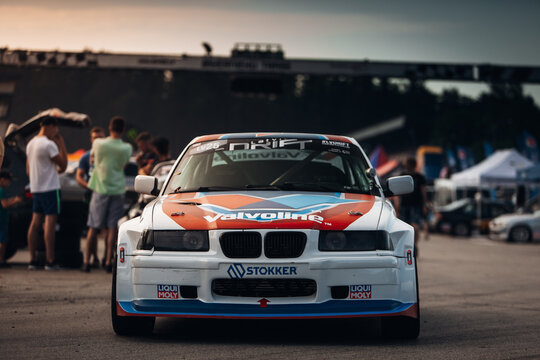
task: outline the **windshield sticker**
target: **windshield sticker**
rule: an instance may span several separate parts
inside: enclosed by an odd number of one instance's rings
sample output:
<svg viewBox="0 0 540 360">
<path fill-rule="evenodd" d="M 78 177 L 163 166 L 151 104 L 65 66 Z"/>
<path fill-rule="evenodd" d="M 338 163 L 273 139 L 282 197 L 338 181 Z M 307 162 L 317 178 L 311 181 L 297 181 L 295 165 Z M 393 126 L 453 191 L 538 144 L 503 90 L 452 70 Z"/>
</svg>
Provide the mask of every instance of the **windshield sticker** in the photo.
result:
<svg viewBox="0 0 540 360">
<path fill-rule="evenodd" d="M 306 144 L 312 143 L 313 140 L 284 139 L 283 139 L 262 139 L 258 140 L 254 140 L 243 142 L 232 142 L 228 144 L 228 150 L 232 151 L 235 150 L 250 150 L 265 149 L 288 148 L 296 148 L 302 150 L 306 149 Z"/>
<path fill-rule="evenodd" d="M 329 140 L 286 138 L 266 138 L 264 139 L 236 139 L 218 140 L 201 143 L 197 143 L 192 146 L 189 151 L 188 155 L 194 155 L 211 152 L 218 152 L 235 153 L 239 151 L 245 152 L 262 151 L 262 152 L 276 150 L 292 150 L 296 151 L 309 150 L 321 150 L 350 155 L 351 151 L 355 151 L 356 147 L 351 144 L 346 142 Z M 280 155 L 276 158 L 294 158 L 291 153 L 289 157 L 285 155 Z M 264 157 L 259 158 L 264 159 Z"/>
<path fill-rule="evenodd" d="M 330 146 L 335 147 L 348 148 L 346 149 L 350 148 L 350 143 L 343 142 L 337 141 L 322 140 L 322 145 Z"/>
<path fill-rule="evenodd" d="M 216 140 L 218 141 L 213 141 L 204 143 L 196 144 L 191 148 L 190 154 L 194 154 L 206 152 L 211 151 L 222 151 L 226 148 L 223 147 L 227 144 L 227 140 Z"/>
<path fill-rule="evenodd" d="M 308 157 L 309 153 L 296 150 L 291 150 L 277 149 L 275 150 L 258 151 L 248 150 L 227 151 L 223 152 L 234 162 L 241 161 L 266 160 L 302 160 Z M 212 161 L 213 166 L 226 164 L 225 160 L 223 160 L 221 156 L 217 154 L 215 154 Z"/>
</svg>

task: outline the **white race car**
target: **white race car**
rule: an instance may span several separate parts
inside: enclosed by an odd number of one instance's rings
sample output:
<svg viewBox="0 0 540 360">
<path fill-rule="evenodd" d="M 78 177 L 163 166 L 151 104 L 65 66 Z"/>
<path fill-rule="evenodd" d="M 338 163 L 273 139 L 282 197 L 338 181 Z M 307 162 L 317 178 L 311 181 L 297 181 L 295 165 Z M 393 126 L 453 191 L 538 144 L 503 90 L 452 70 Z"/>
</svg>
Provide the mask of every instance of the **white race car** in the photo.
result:
<svg viewBox="0 0 540 360">
<path fill-rule="evenodd" d="M 116 333 L 122 335 L 152 333 L 156 317 L 289 319 L 367 317 L 380 317 L 382 334 L 390 337 L 417 338 L 420 324 L 417 275 L 412 227 L 398 219 L 390 202 L 385 199 L 385 194 L 401 195 L 413 190 L 413 181 L 409 175 L 388 179 L 388 190 L 383 191 L 366 155 L 354 139 L 340 136 L 274 133 L 240 134 L 200 136 L 191 142 L 177 160 L 160 190 L 155 177 L 137 176 L 134 187 L 141 193 L 157 195 L 156 199 L 146 206 L 141 216 L 125 222 L 119 229 L 116 266 L 113 273 L 112 300 L 112 324 Z"/>
<path fill-rule="evenodd" d="M 540 210 L 535 211 L 537 212 L 526 214 L 509 214 L 500 216 L 492 220 L 489 225 L 490 232 L 489 237 L 495 240 L 502 240 L 512 242 L 530 242 L 540 239 Z"/>
</svg>

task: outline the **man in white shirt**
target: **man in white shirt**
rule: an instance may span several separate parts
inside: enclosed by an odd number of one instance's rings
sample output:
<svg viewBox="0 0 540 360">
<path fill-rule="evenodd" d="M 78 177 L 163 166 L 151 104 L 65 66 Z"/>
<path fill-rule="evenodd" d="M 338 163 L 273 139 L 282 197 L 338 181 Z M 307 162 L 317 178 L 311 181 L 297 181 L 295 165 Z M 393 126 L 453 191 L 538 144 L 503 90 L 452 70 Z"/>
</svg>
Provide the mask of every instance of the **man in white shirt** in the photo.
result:
<svg viewBox="0 0 540 360">
<path fill-rule="evenodd" d="M 39 230 L 44 225 L 44 239 L 46 250 L 46 261 L 45 270 L 55 270 L 59 268 L 55 261 L 55 233 L 57 217 L 60 212 L 60 183 L 58 174 L 65 171 L 67 164 L 67 154 L 63 138 L 60 136 L 56 118 L 48 117 L 41 122 L 39 132 L 28 144 L 26 149 L 27 155 L 27 170 L 30 180 L 30 189 L 33 196 L 33 216 L 28 232 L 28 243 L 31 260 L 29 266 L 30 270 L 38 269 L 39 265 L 36 258 L 36 252 Z"/>
</svg>

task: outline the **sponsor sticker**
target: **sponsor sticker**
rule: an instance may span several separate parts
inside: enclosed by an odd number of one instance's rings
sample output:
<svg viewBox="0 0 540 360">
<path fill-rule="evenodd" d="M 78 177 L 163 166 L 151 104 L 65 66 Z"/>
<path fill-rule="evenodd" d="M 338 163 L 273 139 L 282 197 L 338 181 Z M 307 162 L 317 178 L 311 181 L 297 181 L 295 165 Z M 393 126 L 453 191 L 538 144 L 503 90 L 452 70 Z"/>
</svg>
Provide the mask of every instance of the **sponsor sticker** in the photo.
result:
<svg viewBox="0 0 540 360">
<path fill-rule="evenodd" d="M 157 285 L 157 296 L 158 298 L 169 299 L 178 299 L 179 297 L 179 286 L 177 285 Z"/>
<path fill-rule="evenodd" d="M 311 221 L 319 223 L 322 223 L 324 219 L 322 216 L 311 214 L 300 214 L 289 212 L 278 211 L 268 212 L 250 212 L 240 211 L 235 213 L 229 214 L 218 214 L 214 216 L 210 216 L 208 215 L 204 216 L 204 219 L 209 222 L 214 222 L 218 220 L 224 221 L 231 220 L 247 220 L 263 222 L 265 221 L 280 220 L 292 220 Z"/>
<path fill-rule="evenodd" d="M 350 144 L 345 142 L 336 141 L 326 140 L 322 140 L 322 145 L 331 146 L 335 146 L 345 148 L 350 148 Z"/>
<path fill-rule="evenodd" d="M 199 144 L 195 144 L 193 148 L 191 149 L 190 154 L 199 153 L 210 151 L 220 151 L 224 150 L 224 146 L 227 142 L 223 140 L 215 140 L 217 141 L 213 141 Z"/>
<path fill-rule="evenodd" d="M 372 286 L 370 285 L 350 285 L 349 290 L 349 299 L 357 300 L 366 299 L 371 299 L 372 295 Z"/>
<path fill-rule="evenodd" d="M 305 149 L 306 145 L 313 142 L 313 140 L 293 139 L 285 139 L 265 139 L 255 140 L 243 142 L 230 142 L 228 148 L 229 151 L 236 150 L 248 150 L 265 149 L 288 148 L 297 148 L 301 150 Z"/>
<path fill-rule="evenodd" d="M 228 267 L 227 272 L 230 278 L 235 278 L 240 279 L 249 276 L 292 276 L 297 275 L 297 266 L 277 266 L 255 265 L 232 264 Z"/>
</svg>

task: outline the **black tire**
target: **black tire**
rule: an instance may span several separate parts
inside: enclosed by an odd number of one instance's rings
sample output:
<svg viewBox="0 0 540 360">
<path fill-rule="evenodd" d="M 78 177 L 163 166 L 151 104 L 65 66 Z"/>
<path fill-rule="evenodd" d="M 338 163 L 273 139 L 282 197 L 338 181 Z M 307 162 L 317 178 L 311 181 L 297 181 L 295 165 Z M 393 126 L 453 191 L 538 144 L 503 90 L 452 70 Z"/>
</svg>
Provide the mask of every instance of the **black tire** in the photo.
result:
<svg viewBox="0 0 540 360">
<path fill-rule="evenodd" d="M 456 236 L 464 237 L 466 236 L 470 236 L 471 232 L 470 225 L 465 222 L 459 221 L 461 222 L 457 222 L 452 225 L 452 233 Z"/>
<path fill-rule="evenodd" d="M 116 293 L 116 275 L 117 271 L 116 262 L 113 268 L 111 299 L 111 316 L 113 329 L 117 335 L 124 336 L 133 336 L 148 335 L 152 333 L 155 325 L 155 317 L 142 317 L 120 316 L 117 315 Z"/>
<path fill-rule="evenodd" d="M 418 338 L 420 331 L 420 304 L 418 280 L 418 274 L 416 261 L 415 257 L 415 272 L 416 282 L 417 304 L 417 318 L 407 317 L 408 316 L 388 317 L 381 317 L 381 335 L 386 338 L 393 339 L 399 339 L 410 340 Z"/>
<path fill-rule="evenodd" d="M 511 242 L 531 242 L 532 240 L 532 234 L 530 229 L 526 226 L 523 225 L 519 225 L 512 228 L 509 234 L 508 241 Z"/>
</svg>

